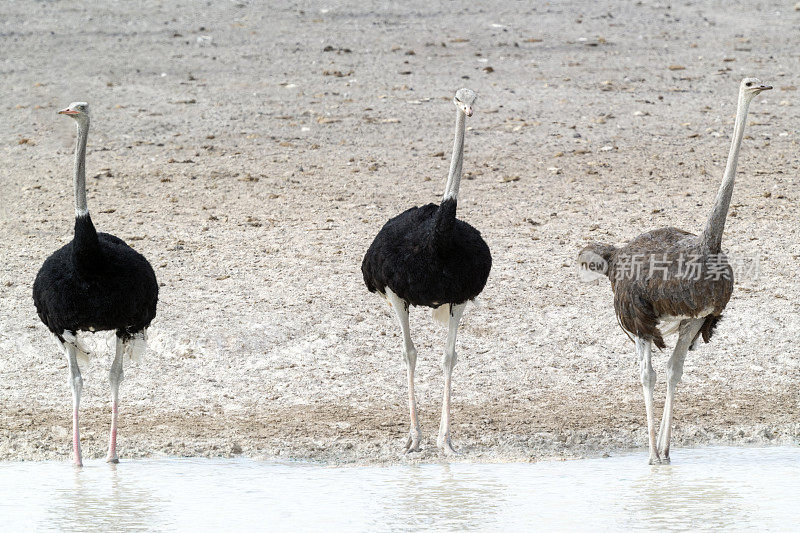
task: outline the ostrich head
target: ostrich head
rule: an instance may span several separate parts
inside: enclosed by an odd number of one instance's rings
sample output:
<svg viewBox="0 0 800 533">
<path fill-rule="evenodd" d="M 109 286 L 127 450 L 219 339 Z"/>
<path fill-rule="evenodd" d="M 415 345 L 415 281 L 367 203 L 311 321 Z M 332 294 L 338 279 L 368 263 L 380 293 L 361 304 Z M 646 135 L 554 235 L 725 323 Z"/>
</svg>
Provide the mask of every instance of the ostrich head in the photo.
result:
<svg viewBox="0 0 800 533">
<path fill-rule="evenodd" d="M 578 257 L 579 277 L 584 281 L 592 281 L 603 276 L 608 276 L 610 272 L 610 264 L 617 250 L 614 246 L 595 242 L 591 242 L 579 252 Z"/>
<path fill-rule="evenodd" d="M 473 112 L 472 106 L 476 98 L 476 93 L 470 89 L 462 88 L 457 91 L 453 101 L 457 108 L 463 112 L 468 117 L 472 116 Z"/>
<path fill-rule="evenodd" d="M 758 78 L 744 78 L 740 85 L 740 92 L 749 99 L 751 99 L 760 93 L 767 90 L 771 90 L 773 87 L 762 83 Z"/>
<path fill-rule="evenodd" d="M 67 115 L 71 117 L 80 122 L 88 121 L 89 117 L 89 107 L 88 103 L 84 102 L 73 102 L 66 108 L 59 111 L 58 110 L 58 114 L 62 114 Z"/>
</svg>

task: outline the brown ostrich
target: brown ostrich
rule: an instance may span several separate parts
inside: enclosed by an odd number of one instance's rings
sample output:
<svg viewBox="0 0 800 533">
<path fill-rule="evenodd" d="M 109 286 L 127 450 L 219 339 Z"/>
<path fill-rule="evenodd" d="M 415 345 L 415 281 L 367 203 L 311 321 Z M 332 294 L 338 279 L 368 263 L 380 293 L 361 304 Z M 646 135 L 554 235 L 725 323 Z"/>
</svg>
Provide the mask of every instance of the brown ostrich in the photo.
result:
<svg viewBox="0 0 800 533">
<path fill-rule="evenodd" d="M 675 392 L 682 375 L 687 351 L 696 347 L 701 337 L 707 344 L 731 296 L 733 287 L 733 271 L 720 245 L 732 195 L 739 153 L 750 103 L 756 95 L 771 88 L 755 78 L 746 78 L 741 82 L 733 138 L 723 179 L 713 208 L 703 231 L 699 236 L 673 227 L 661 228 L 642 234 L 621 248 L 592 242 L 580 252 L 578 259 L 581 271 L 609 276 L 614 296 L 614 307 L 619 324 L 635 343 L 639 361 L 648 425 L 650 464 L 669 463 L 671 424 Z M 651 363 L 651 344 L 665 348 L 664 336 L 678 333 L 677 343 L 667 365 L 667 392 L 658 440 L 656 436 L 653 408 L 653 392 L 656 376 Z"/>
</svg>

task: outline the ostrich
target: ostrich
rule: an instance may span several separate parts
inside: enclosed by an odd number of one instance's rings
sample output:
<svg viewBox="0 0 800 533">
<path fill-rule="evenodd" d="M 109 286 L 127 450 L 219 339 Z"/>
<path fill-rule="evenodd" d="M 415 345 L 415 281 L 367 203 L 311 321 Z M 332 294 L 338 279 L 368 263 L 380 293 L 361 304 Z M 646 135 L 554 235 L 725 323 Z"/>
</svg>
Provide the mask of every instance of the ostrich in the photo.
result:
<svg viewBox="0 0 800 533">
<path fill-rule="evenodd" d="M 421 434 L 414 391 L 414 376 L 417 352 L 410 335 L 409 305 L 433 307 L 433 319 L 449 325 L 443 360 L 444 383 L 443 404 L 437 445 L 446 455 L 455 454 L 450 435 L 450 414 L 451 376 L 456 360 L 455 344 L 458 326 L 468 301 L 475 299 L 485 286 L 491 267 L 491 256 L 488 246 L 474 227 L 456 218 L 457 199 L 461 178 L 466 117 L 472 116 L 472 105 L 476 97 L 472 90 L 462 88 L 457 91 L 453 101 L 457 109 L 456 127 L 453 153 L 443 199 L 440 205 L 432 203 L 419 207 L 412 207 L 388 221 L 377 235 L 365 255 L 362 264 L 364 282 L 370 292 L 377 292 L 387 299 L 397 316 L 404 339 L 403 354 L 407 368 L 408 396 L 411 424 L 410 432 L 405 448 L 406 453 L 419 450 Z"/>
<path fill-rule="evenodd" d="M 85 153 L 90 120 L 88 103 L 75 102 L 57 113 L 76 119 L 78 134 L 75 155 L 74 187 L 76 214 L 73 240 L 57 250 L 47 258 L 38 273 L 33 286 L 33 298 L 39 317 L 56 338 L 68 361 L 69 378 L 73 399 L 73 452 L 75 466 L 82 466 L 78 413 L 83 382 L 79 363 L 88 364 L 90 355 L 78 337 L 78 332 L 116 331 L 116 354 L 110 369 L 112 413 L 107 462 L 118 463 L 116 447 L 119 385 L 123 378 L 123 360 L 139 358 L 146 347 L 146 330 L 155 316 L 158 296 L 158 286 L 154 272 L 148 261 L 119 238 L 106 233 L 97 233 L 88 212 L 85 185 Z"/>
<path fill-rule="evenodd" d="M 740 84 L 737 112 L 731 146 L 723 179 L 712 210 L 703 231 L 699 236 L 673 227 L 658 229 L 642 234 L 621 248 L 592 242 L 580 252 L 578 260 L 582 270 L 596 276 L 607 275 L 611 280 L 616 317 L 625 333 L 633 337 L 640 365 L 640 374 L 647 416 L 650 464 L 669 464 L 671 426 L 675 393 L 682 374 L 687 351 L 698 346 L 700 337 L 708 344 L 733 291 L 733 271 L 721 247 L 722 236 L 733 190 L 738 158 L 750 103 L 757 94 L 772 88 L 755 78 L 746 78 Z M 651 363 L 651 345 L 665 349 L 664 335 L 678 333 L 677 343 L 667 365 L 667 394 L 657 441 L 653 410 L 653 392 L 656 376 Z"/>
</svg>

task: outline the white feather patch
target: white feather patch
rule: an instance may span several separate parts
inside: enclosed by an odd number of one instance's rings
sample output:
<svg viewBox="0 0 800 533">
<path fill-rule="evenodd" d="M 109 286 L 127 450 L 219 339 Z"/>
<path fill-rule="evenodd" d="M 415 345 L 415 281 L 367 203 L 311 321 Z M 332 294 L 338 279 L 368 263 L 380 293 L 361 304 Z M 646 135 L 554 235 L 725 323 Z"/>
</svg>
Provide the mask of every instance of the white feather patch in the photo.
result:
<svg viewBox="0 0 800 533">
<path fill-rule="evenodd" d="M 432 309 L 431 315 L 434 321 L 446 325 L 449 323 L 450 315 L 450 304 L 444 304 Z"/>
<path fill-rule="evenodd" d="M 432 308 L 432 312 L 431 315 L 434 321 L 443 324 L 448 325 L 450 318 L 450 304 L 443 304 L 435 308 Z M 466 303 L 470 303 L 479 308 L 481 307 L 481 304 L 477 298 L 472 300 L 468 300 Z"/>
<path fill-rule="evenodd" d="M 675 334 L 679 332 L 681 322 L 688 319 L 703 318 L 713 313 L 713 308 L 710 307 L 703 310 L 695 316 L 687 316 L 681 315 L 673 316 L 669 315 L 660 317 L 658 323 L 658 327 L 664 337 L 665 336 Z"/>
<path fill-rule="evenodd" d="M 89 364 L 95 353 L 101 351 L 105 348 L 111 349 L 113 354 L 115 341 L 117 338 L 113 331 L 105 332 L 108 335 L 100 339 L 96 339 L 82 338 L 78 335 L 74 335 L 67 331 L 62 334 L 65 343 L 75 347 L 76 351 L 76 357 L 81 371 L 84 371 Z M 146 350 L 147 344 L 147 331 L 144 330 L 132 336 L 129 340 L 124 343 L 123 350 L 123 362 L 140 362 Z M 59 347 L 63 350 L 65 349 L 64 345 L 55 337 Z"/>
<path fill-rule="evenodd" d="M 65 342 L 66 343 L 72 345 L 76 350 L 76 356 L 79 367 L 82 370 L 89 365 L 92 355 L 91 351 L 86 346 L 81 339 L 67 331 L 65 331 L 61 335 Z M 64 348 L 56 337 L 60 347 Z"/>
<path fill-rule="evenodd" d="M 140 362 L 146 350 L 147 344 L 147 331 L 144 330 L 132 336 L 125 344 L 123 354 L 123 362 Z"/>
</svg>

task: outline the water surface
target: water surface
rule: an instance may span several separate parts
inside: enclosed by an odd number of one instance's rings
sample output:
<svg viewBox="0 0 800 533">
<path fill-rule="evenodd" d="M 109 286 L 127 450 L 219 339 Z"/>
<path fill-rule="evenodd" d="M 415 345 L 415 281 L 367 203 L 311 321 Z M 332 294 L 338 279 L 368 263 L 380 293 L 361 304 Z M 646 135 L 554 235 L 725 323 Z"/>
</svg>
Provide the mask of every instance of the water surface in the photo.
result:
<svg viewBox="0 0 800 533">
<path fill-rule="evenodd" d="M 128 460 L 116 466 L 90 460 L 81 471 L 64 462 L 0 462 L 0 522 L 3 530 L 132 531 L 293 530 L 401 530 L 427 528 L 439 530 L 556 529 L 589 530 L 606 529 L 726 529 L 791 530 L 800 520 L 800 447 L 748 448 L 718 448 L 674 450 L 673 465 L 648 467 L 644 453 L 607 458 L 527 464 L 474 464 L 468 463 L 366 467 L 327 467 L 313 464 L 232 459 L 180 459 Z"/>
</svg>

